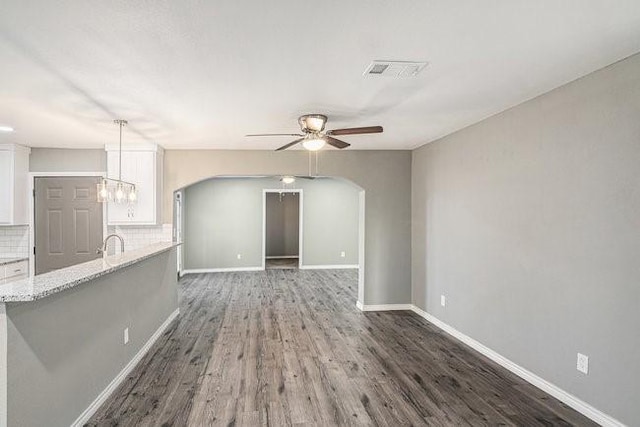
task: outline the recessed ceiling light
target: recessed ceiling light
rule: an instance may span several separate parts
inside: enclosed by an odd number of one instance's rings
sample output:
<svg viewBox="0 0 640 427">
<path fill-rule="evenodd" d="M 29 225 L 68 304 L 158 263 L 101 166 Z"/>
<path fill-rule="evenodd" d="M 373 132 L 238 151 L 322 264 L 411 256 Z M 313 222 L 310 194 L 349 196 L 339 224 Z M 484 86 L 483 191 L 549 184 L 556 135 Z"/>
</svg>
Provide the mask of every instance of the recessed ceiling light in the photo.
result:
<svg viewBox="0 0 640 427">
<path fill-rule="evenodd" d="M 0 125 L 0 132 L 14 132 L 14 128 L 13 128 L 9 126 L 4 126 Z"/>
</svg>

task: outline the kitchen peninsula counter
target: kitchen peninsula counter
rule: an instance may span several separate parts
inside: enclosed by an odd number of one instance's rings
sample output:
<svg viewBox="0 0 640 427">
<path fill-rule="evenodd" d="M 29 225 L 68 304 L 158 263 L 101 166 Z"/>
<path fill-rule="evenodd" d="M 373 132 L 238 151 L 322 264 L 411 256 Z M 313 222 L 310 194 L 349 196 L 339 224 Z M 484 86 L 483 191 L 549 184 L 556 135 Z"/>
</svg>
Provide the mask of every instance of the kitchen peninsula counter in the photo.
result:
<svg viewBox="0 0 640 427">
<path fill-rule="evenodd" d="M 169 242 L 162 242 L 139 249 L 112 256 L 108 256 L 43 274 L 9 282 L 0 286 L 0 302 L 20 302 L 33 301 L 77 286 L 149 258 L 163 252 L 170 250 L 180 244 Z"/>
<path fill-rule="evenodd" d="M 0 426 L 82 426 L 112 391 L 119 385 L 153 345 L 171 326 L 178 315 L 177 244 L 167 242 L 95 260 L 32 277 L 13 281 L 0 285 Z"/>
</svg>

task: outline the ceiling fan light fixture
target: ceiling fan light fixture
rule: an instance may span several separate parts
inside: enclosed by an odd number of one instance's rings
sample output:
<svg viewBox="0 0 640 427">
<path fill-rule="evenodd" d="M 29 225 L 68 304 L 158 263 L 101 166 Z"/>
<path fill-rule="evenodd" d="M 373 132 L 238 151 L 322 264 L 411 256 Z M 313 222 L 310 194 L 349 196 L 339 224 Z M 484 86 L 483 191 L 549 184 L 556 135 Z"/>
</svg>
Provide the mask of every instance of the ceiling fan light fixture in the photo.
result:
<svg viewBox="0 0 640 427">
<path fill-rule="evenodd" d="M 317 136 L 313 136 L 306 139 L 302 142 L 303 147 L 308 150 L 311 151 L 317 151 L 321 149 L 325 146 L 326 142 L 323 138 Z"/>
</svg>

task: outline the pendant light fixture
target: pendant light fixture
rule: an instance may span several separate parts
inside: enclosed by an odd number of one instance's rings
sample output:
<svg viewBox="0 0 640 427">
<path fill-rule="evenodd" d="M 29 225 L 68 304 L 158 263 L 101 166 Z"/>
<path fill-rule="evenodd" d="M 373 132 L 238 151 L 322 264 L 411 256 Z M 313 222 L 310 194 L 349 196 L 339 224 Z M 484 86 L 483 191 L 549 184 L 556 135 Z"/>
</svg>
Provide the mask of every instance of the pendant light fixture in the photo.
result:
<svg viewBox="0 0 640 427">
<path fill-rule="evenodd" d="M 119 126 L 119 154 L 118 179 L 103 177 L 101 183 L 97 184 L 97 200 L 101 203 L 114 202 L 119 204 L 130 203 L 128 204 L 135 203 L 137 199 L 137 190 L 135 184 L 122 180 L 122 128 L 129 123 L 126 120 L 118 119 L 113 122 Z"/>
</svg>

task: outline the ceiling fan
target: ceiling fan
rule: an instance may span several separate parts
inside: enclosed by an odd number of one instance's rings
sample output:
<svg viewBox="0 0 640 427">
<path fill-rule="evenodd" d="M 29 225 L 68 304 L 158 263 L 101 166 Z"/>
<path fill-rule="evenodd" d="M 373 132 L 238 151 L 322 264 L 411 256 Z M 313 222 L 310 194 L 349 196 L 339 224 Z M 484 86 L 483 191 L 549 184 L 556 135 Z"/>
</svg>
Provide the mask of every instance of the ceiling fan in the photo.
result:
<svg viewBox="0 0 640 427">
<path fill-rule="evenodd" d="M 303 147 L 310 151 L 316 151 L 321 149 L 327 144 L 339 149 L 343 149 L 351 145 L 333 137 L 335 136 L 362 134 L 379 133 L 383 132 L 382 126 L 375 126 L 339 129 L 324 131 L 325 125 L 328 119 L 327 115 L 317 114 L 307 114 L 299 117 L 298 120 L 302 133 L 300 134 L 255 134 L 245 135 L 249 137 L 276 136 L 295 136 L 301 137 L 275 150 L 278 151 L 283 150 L 302 142 Z"/>
</svg>

